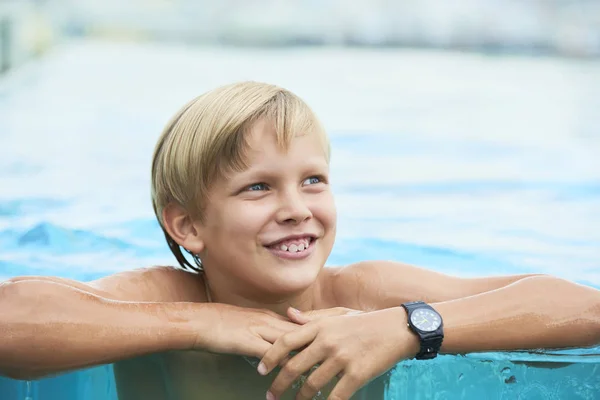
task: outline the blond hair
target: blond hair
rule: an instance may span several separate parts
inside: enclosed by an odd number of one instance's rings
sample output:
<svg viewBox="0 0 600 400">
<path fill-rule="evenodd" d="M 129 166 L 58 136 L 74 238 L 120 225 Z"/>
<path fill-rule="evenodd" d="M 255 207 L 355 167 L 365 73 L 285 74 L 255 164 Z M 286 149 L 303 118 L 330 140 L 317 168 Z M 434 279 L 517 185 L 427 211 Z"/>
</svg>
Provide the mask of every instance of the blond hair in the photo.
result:
<svg viewBox="0 0 600 400">
<path fill-rule="evenodd" d="M 209 190 L 215 181 L 231 171 L 240 171 L 247 167 L 245 153 L 247 148 L 245 135 L 258 120 L 265 119 L 274 125 L 277 145 L 287 149 L 294 136 L 312 132 L 317 133 L 322 140 L 327 161 L 330 154 L 328 138 L 316 116 L 304 101 L 288 90 L 269 84 L 257 82 L 241 82 L 216 88 L 192 100 L 179 110 L 166 125 L 155 147 L 152 165 L 151 188 L 153 208 L 167 240 L 168 245 L 183 269 L 202 270 L 198 257 L 192 254 L 197 266 L 192 265 L 184 256 L 179 245 L 173 240 L 164 228 L 163 211 L 168 204 L 175 203 L 184 208 L 192 218 L 202 220 L 202 213 L 207 201 Z"/>
</svg>

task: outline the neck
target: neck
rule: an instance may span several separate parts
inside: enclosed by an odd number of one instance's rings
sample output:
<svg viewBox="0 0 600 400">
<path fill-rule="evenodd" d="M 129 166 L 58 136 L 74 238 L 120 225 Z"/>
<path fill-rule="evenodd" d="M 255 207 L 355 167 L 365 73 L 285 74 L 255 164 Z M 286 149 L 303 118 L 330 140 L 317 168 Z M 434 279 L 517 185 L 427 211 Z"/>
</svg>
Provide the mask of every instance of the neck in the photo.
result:
<svg viewBox="0 0 600 400">
<path fill-rule="evenodd" d="M 207 275 L 205 271 L 203 276 L 204 288 L 208 302 L 211 302 L 234 305 L 239 307 L 261 309 L 266 309 L 286 317 L 288 308 L 291 307 L 304 311 L 322 308 L 320 305 L 322 301 L 320 293 L 321 283 L 320 281 L 321 273 L 312 285 L 302 291 L 293 293 L 267 293 L 261 292 L 257 289 L 255 292 L 248 290 L 241 292 L 233 289 L 230 284 L 225 284 L 231 280 L 220 279 L 218 276 Z"/>
</svg>

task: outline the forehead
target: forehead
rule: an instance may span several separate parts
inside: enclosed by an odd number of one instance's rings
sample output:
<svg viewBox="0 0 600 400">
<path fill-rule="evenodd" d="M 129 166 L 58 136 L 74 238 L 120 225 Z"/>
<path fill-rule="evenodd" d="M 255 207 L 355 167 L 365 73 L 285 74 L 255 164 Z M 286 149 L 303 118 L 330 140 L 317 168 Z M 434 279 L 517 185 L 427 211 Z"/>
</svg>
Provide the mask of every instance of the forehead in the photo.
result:
<svg viewBox="0 0 600 400">
<path fill-rule="evenodd" d="M 237 190 L 239 186 L 266 179 L 279 179 L 283 176 L 291 176 L 327 173 L 329 166 L 329 149 L 326 136 L 320 132 L 296 133 L 288 142 L 278 142 L 276 128 L 267 121 L 258 121 L 244 133 L 242 147 L 238 149 L 239 163 L 231 163 L 230 159 L 222 165 L 216 178 L 210 185 L 209 198 L 214 200 L 214 196 L 219 196 Z"/>
<path fill-rule="evenodd" d="M 328 165 L 328 146 L 322 132 L 315 129 L 307 132 L 295 132 L 288 137 L 284 137 L 277 132 L 273 124 L 268 121 L 263 119 L 256 122 L 246 134 L 244 138 L 245 148 L 243 152 L 247 167 L 257 163 L 267 163 L 279 158 L 291 159 L 300 156 L 305 156 L 313 159 L 318 157 L 323 159 L 324 163 Z"/>
</svg>

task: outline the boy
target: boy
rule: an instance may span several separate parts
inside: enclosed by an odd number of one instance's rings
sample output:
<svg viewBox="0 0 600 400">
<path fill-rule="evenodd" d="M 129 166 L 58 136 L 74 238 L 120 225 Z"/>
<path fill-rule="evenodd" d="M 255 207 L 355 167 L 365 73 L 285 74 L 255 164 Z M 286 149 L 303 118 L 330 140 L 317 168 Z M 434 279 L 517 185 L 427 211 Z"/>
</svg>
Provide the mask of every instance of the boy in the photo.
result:
<svg viewBox="0 0 600 400">
<path fill-rule="evenodd" d="M 164 266 L 115 274 L 88 284 L 54 277 L 14 278 L 0 285 L 0 371 L 7 376 L 30 378 L 113 361 L 120 399 L 231 399 L 278 398 L 383 399 L 386 370 L 405 358 L 433 359 L 438 352 L 455 353 L 493 350 L 583 346 L 600 343 L 600 291 L 552 277 L 528 275 L 464 279 L 392 262 L 369 261 L 341 268 L 323 268 L 335 239 L 336 216 L 329 178 L 329 144 L 326 134 L 307 104 L 290 92 L 271 85 L 247 81 L 214 89 L 187 104 L 167 125 L 155 149 L 152 170 L 152 201 L 170 248 L 185 271 Z M 183 251 L 190 253 L 193 263 L 187 260 Z"/>
</svg>

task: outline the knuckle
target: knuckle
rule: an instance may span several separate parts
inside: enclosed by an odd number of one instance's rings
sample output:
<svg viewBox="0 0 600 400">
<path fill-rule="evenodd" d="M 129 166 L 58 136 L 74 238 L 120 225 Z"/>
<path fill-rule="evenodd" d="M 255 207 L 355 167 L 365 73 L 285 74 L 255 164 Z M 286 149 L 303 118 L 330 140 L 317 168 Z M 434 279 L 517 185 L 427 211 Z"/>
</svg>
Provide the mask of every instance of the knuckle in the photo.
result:
<svg viewBox="0 0 600 400">
<path fill-rule="evenodd" d="M 292 380 L 296 378 L 299 374 L 299 370 L 298 369 L 293 363 L 289 362 L 281 369 L 281 373 L 286 380 Z"/>
<path fill-rule="evenodd" d="M 352 359 L 352 355 L 348 352 L 344 351 L 338 351 L 333 357 L 338 364 L 341 364 L 346 365 L 350 363 Z"/>
<path fill-rule="evenodd" d="M 331 337 L 327 337 L 322 339 L 321 344 L 325 351 L 331 354 L 332 353 L 337 353 L 339 348 L 339 344 L 338 341 Z"/>
<path fill-rule="evenodd" d="M 292 347 L 293 343 L 293 338 L 289 335 L 285 334 L 279 338 L 280 342 L 285 348 L 287 348 Z"/>
<path fill-rule="evenodd" d="M 361 371 L 351 369 L 344 373 L 344 377 L 350 381 L 354 383 L 359 382 L 362 380 L 362 376 L 360 372 Z"/>
<path fill-rule="evenodd" d="M 302 387 L 301 391 L 302 395 L 303 395 L 310 398 L 320 390 L 320 386 L 318 382 L 314 379 L 312 379 L 309 377 L 305 382 Z"/>
</svg>

